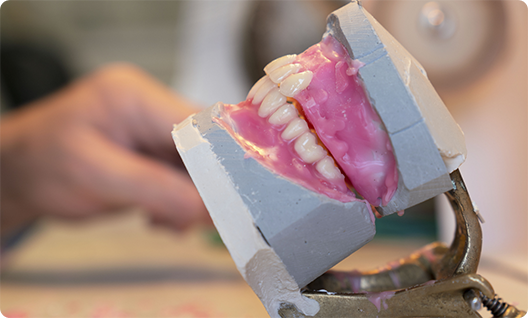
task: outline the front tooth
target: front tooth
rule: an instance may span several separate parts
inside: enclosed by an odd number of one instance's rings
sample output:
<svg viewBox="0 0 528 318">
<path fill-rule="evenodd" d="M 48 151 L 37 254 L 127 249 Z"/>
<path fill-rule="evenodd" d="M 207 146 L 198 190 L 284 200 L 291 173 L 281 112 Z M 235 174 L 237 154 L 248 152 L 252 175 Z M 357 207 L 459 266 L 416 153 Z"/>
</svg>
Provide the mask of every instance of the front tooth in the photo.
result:
<svg viewBox="0 0 528 318">
<path fill-rule="evenodd" d="M 264 76 L 256 82 L 250 90 L 248 94 L 246 99 L 250 99 L 254 97 L 254 96 L 258 90 L 262 85 L 265 81 L 267 77 L 268 76 Z"/>
<path fill-rule="evenodd" d="M 296 118 L 297 118 L 298 114 L 296 108 L 291 104 L 287 103 L 279 108 L 276 112 L 271 115 L 268 121 L 272 124 L 275 125 L 282 125 L 287 123 Z"/>
<path fill-rule="evenodd" d="M 295 59 L 297 55 L 293 54 L 291 55 L 286 55 L 276 59 L 266 65 L 264 68 L 265 73 L 269 75 L 272 72 L 280 67 L 284 66 L 284 65 L 292 63 Z"/>
<path fill-rule="evenodd" d="M 300 70 L 302 66 L 299 64 L 288 64 L 278 68 L 269 74 L 270 79 L 274 82 L 278 84 L 288 76 L 292 74 L 296 73 Z"/>
<path fill-rule="evenodd" d="M 270 80 L 268 76 L 266 76 L 265 79 L 256 92 L 252 102 L 254 105 L 258 104 L 264 99 L 271 89 L 277 86 L 278 85 L 274 83 Z"/>
<path fill-rule="evenodd" d="M 308 126 L 305 120 L 302 119 L 298 117 L 298 118 L 292 120 L 287 126 L 284 130 L 281 135 L 282 138 L 286 140 L 290 140 L 295 138 L 299 136 L 303 133 L 307 131 L 308 131 Z"/>
<path fill-rule="evenodd" d="M 304 162 L 308 163 L 312 163 L 322 159 L 326 156 L 326 152 L 321 146 L 317 144 L 316 138 L 314 134 L 308 131 L 304 133 L 295 141 L 294 148 Z"/>
<path fill-rule="evenodd" d="M 294 95 L 303 90 L 309 85 L 313 77 L 313 72 L 309 71 L 299 73 L 288 76 L 285 80 L 280 83 L 280 92 L 284 95 L 288 97 L 294 97 Z"/>
<path fill-rule="evenodd" d="M 276 109 L 285 104 L 287 100 L 287 98 L 279 92 L 279 88 L 275 87 L 267 94 L 259 108 L 258 113 L 260 117 L 264 118 L 268 116 L 273 113 Z"/>
<path fill-rule="evenodd" d="M 331 157 L 327 156 L 321 160 L 317 163 L 315 167 L 318 172 L 324 177 L 329 180 L 336 179 L 340 178 L 342 175 L 339 169 L 335 166 L 334 161 Z"/>
</svg>

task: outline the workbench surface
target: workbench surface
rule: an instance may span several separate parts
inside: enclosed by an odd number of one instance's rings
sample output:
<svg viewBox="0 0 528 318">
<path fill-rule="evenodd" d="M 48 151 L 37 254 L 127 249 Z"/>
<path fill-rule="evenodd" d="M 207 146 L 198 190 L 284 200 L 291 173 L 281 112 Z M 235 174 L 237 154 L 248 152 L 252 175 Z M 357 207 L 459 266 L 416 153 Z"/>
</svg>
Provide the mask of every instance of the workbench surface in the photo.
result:
<svg viewBox="0 0 528 318">
<path fill-rule="evenodd" d="M 169 230 L 151 227 L 140 213 L 127 213 L 76 224 L 53 220 L 47 220 L 41 223 L 29 237 L 18 246 L 2 256 L 2 273 L 0 307 L 2 314 L 10 318 L 51 317 L 84 317 L 88 318 L 123 317 L 267 317 L 267 313 L 258 299 L 238 273 L 228 253 L 215 235 L 214 230 L 200 228 L 184 233 L 175 233 Z M 483 258 L 479 273 L 489 280 L 501 297 L 523 309 L 528 309 L 528 278 L 525 254 L 515 256 Z M 375 268 L 389 261 L 406 256 L 428 242 L 375 240 L 338 265 L 339 269 L 356 269 L 363 270 Z M 483 317 L 491 316 L 483 311 Z"/>
</svg>

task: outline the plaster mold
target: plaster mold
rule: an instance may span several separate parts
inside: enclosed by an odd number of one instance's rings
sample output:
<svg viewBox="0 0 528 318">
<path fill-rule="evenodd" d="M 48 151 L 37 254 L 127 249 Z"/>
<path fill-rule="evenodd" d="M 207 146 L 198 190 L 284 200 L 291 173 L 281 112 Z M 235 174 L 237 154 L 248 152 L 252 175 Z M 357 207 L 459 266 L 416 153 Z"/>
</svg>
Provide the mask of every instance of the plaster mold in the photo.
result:
<svg viewBox="0 0 528 318">
<path fill-rule="evenodd" d="M 449 174 L 460 166 L 466 158 L 466 148 L 463 134 L 429 81 L 423 68 L 356 0 L 333 12 L 328 18 L 327 34 L 334 36 L 347 50 L 351 57 L 365 64 L 357 71 L 368 93 L 372 106 L 379 115 L 389 135 L 398 165 L 399 180 L 396 193 L 388 204 L 376 208 L 384 216 L 410 207 L 451 189 Z"/>
<path fill-rule="evenodd" d="M 300 289 L 372 239 L 376 231 L 369 205 L 363 201 L 341 202 L 305 188 L 272 172 L 250 157 L 245 157 L 245 152 L 228 131 L 218 124 L 216 119 L 222 118 L 224 104 L 218 103 L 201 113 L 194 115 L 175 127 L 172 134 L 180 154 L 210 213 L 212 219 L 240 272 L 261 299 L 272 317 L 278 317 L 278 309 L 281 303 L 291 303 L 308 315 L 317 313 L 318 305 L 300 295 Z"/>
</svg>

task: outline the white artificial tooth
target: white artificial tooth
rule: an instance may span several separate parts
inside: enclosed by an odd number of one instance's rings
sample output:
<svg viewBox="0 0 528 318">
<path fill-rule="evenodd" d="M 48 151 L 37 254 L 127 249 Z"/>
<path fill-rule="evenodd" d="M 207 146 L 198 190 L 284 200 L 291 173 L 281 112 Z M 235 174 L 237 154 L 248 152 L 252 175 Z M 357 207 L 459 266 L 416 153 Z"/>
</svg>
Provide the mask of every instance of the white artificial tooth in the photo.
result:
<svg viewBox="0 0 528 318">
<path fill-rule="evenodd" d="M 321 146 L 317 144 L 316 138 L 314 134 L 308 131 L 304 133 L 295 140 L 294 148 L 304 162 L 309 163 L 309 164 L 318 161 L 322 159 L 326 156 L 326 152 Z"/>
<path fill-rule="evenodd" d="M 280 107 L 286 103 L 287 98 L 279 92 L 279 88 L 275 87 L 268 93 L 262 102 L 260 106 L 258 111 L 258 115 L 263 118 L 267 117 Z"/>
<path fill-rule="evenodd" d="M 269 75 L 271 73 L 275 70 L 287 64 L 288 64 L 292 63 L 296 58 L 296 54 L 291 54 L 293 55 L 286 55 L 278 58 L 267 64 L 264 68 L 265 73 Z"/>
<path fill-rule="evenodd" d="M 325 178 L 331 180 L 340 178 L 342 175 L 338 167 L 335 166 L 334 161 L 331 157 L 327 156 L 326 157 L 319 161 L 315 166 L 316 170 Z"/>
<path fill-rule="evenodd" d="M 270 117 L 268 121 L 272 124 L 275 125 L 282 125 L 287 123 L 296 118 L 298 118 L 298 114 L 296 108 L 291 104 L 285 104 L 275 111 Z"/>
<path fill-rule="evenodd" d="M 270 79 L 274 82 L 278 84 L 288 76 L 292 74 L 296 73 L 300 70 L 302 66 L 299 64 L 288 64 L 278 68 L 269 74 Z"/>
<path fill-rule="evenodd" d="M 250 90 L 248 94 L 246 99 L 250 99 L 254 97 L 254 96 L 258 90 L 262 85 L 265 81 L 267 77 L 268 76 L 264 76 L 256 82 Z"/>
<path fill-rule="evenodd" d="M 284 80 L 280 84 L 280 92 L 284 95 L 288 97 L 294 97 L 294 95 L 303 90 L 309 85 L 313 77 L 313 73 L 310 71 L 304 71 L 304 72 L 293 74 L 289 76 Z"/>
<path fill-rule="evenodd" d="M 305 120 L 302 119 L 298 117 L 297 118 L 292 120 L 286 127 L 282 133 L 281 136 L 284 140 L 290 140 L 295 138 L 299 136 L 305 132 L 308 131 L 308 126 Z"/>
<path fill-rule="evenodd" d="M 269 78 L 270 77 L 266 76 L 265 79 L 261 85 L 256 92 L 254 98 L 253 96 L 252 104 L 256 105 L 260 103 L 266 96 L 270 91 L 272 88 L 277 87 L 277 84 L 273 83 Z"/>
</svg>

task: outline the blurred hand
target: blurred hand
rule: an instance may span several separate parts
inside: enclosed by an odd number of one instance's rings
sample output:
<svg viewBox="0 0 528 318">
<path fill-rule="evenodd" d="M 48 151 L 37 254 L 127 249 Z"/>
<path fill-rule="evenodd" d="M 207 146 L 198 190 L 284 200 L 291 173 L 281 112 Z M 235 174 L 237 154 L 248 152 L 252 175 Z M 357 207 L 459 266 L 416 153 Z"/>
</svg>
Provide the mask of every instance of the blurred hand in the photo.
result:
<svg viewBox="0 0 528 318">
<path fill-rule="evenodd" d="M 140 206 L 147 210 L 153 221 L 182 229 L 196 222 L 208 220 L 208 215 L 197 191 L 183 168 L 170 134 L 173 123 L 178 123 L 195 112 L 190 103 L 172 92 L 138 69 L 128 65 L 116 65 L 106 67 L 76 82 L 59 92 L 3 117 L 0 125 L 1 139 L 0 147 L 1 173 L 1 221 L 3 234 L 41 215 L 51 215 L 72 218 L 81 218 L 130 207 Z"/>
</svg>

